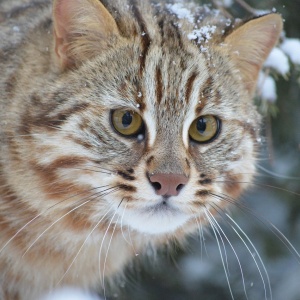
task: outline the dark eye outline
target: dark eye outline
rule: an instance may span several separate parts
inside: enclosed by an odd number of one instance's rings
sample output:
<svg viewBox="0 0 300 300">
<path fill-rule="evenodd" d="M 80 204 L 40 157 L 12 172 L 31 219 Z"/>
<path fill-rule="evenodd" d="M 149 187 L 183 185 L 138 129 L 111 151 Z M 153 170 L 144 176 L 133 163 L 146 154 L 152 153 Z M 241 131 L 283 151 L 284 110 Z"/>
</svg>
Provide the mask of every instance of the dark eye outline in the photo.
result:
<svg viewBox="0 0 300 300">
<path fill-rule="evenodd" d="M 115 127 L 113 119 L 113 115 L 115 111 L 119 111 L 120 110 L 126 112 L 124 111 L 128 111 L 133 112 L 138 114 L 140 113 L 133 111 L 135 110 L 129 109 L 125 109 L 121 108 L 119 109 L 114 109 L 110 111 L 110 124 L 114 131 L 119 135 L 126 138 L 135 138 L 139 136 L 137 135 L 143 134 L 145 137 L 145 124 L 143 119 L 140 115 L 141 119 L 141 125 L 137 131 L 135 133 L 128 135 L 122 133 Z"/>
<path fill-rule="evenodd" d="M 221 119 L 214 115 L 204 115 L 197 117 L 191 124 L 189 128 L 189 132 L 193 123 L 201 118 L 203 118 L 209 116 L 214 118 L 216 122 L 217 126 L 217 129 L 214 135 L 209 139 L 205 141 L 199 141 L 195 140 L 189 133 L 189 139 L 193 142 L 199 144 L 207 144 L 212 142 L 217 139 L 221 132 L 222 127 L 222 123 Z"/>
</svg>

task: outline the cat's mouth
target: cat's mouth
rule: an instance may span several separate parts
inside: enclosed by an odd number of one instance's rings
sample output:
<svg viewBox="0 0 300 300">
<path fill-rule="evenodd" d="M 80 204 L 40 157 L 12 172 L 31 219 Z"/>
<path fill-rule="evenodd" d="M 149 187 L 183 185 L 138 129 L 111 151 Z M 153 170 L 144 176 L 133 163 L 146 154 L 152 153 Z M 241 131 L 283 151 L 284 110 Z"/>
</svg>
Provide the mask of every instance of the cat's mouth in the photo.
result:
<svg viewBox="0 0 300 300">
<path fill-rule="evenodd" d="M 146 207 L 145 211 L 148 213 L 153 214 L 157 214 L 172 213 L 177 214 L 175 213 L 180 213 L 180 212 L 179 208 L 176 207 L 170 203 L 169 197 L 162 197 L 161 201 L 160 201 L 157 203 L 148 207 Z"/>
<path fill-rule="evenodd" d="M 184 225 L 191 217 L 185 213 L 178 207 L 171 203 L 171 199 L 165 198 L 167 197 L 163 197 L 157 203 L 138 208 L 132 209 L 127 209 L 123 215 L 123 223 L 129 226 L 133 229 L 143 233 L 154 234 L 159 234 L 172 233 L 180 227 Z"/>
</svg>

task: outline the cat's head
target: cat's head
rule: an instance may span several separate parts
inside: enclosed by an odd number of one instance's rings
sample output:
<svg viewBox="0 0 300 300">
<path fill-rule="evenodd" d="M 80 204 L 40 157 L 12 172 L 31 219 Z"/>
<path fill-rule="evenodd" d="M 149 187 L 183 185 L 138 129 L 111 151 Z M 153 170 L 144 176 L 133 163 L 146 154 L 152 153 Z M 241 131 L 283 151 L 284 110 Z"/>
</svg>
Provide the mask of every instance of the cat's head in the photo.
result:
<svg viewBox="0 0 300 300">
<path fill-rule="evenodd" d="M 189 19 L 181 19 L 167 6 L 152 6 L 141 1 L 134 1 L 126 8 L 125 4 L 108 9 L 96 0 L 55 0 L 54 5 L 54 56 L 60 67 L 61 73 L 55 83 L 48 87 L 47 104 L 42 111 L 26 118 L 27 133 L 32 135 L 30 159 L 32 163 L 29 167 L 40 183 L 38 188 L 51 205 L 55 204 L 51 211 L 62 216 L 68 226 L 94 226 L 97 222 L 118 224 L 142 233 L 159 234 L 194 230 L 198 223 L 215 214 L 237 198 L 251 181 L 255 171 L 255 161 L 260 123 L 260 118 L 252 102 L 252 98 L 259 70 L 277 40 L 282 28 L 281 18 L 276 13 L 251 20 L 227 31 L 223 34 L 221 29 L 212 30 L 210 39 L 201 28 L 210 28 L 208 22 L 199 23 L 197 30 Z M 154 17 L 156 9 L 164 13 L 162 17 Z"/>
</svg>

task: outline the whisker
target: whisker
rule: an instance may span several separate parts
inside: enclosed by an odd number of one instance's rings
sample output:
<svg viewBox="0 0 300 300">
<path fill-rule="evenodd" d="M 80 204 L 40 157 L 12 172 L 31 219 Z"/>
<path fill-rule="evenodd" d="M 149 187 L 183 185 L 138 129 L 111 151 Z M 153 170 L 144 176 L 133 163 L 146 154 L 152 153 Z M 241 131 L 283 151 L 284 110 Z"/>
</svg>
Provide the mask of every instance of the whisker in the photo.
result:
<svg viewBox="0 0 300 300">
<path fill-rule="evenodd" d="M 300 264 L 300 254 L 288 239 L 274 224 L 264 217 L 251 209 L 247 206 L 240 202 L 238 202 L 234 199 L 227 195 L 223 194 L 224 195 L 219 195 L 209 192 L 209 194 L 236 206 L 238 208 L 245 213 L 249 214 L 255 218 L 258 221 L 268 228 L 283 244 L 295 257 L 298 263 Z"/>
<path fill-rule="evenodd" d="M 133 246 L 127 239 L 123 230 L 123 219 L 125 214 L 126 208 L 128 204 L 128 202 L 127 202 L 123 210 L 123 212 L 121 218 L 121 233 L 123 238 L 128 245 Z"/>
<path fill-rule="evenodd" d="M 111 170 L 105 167 L 99 166 L 98 164 L 94 163 L 90 163 L 86 164 L 89 169 L 89 167 L 105 171 L 106 172 L 111 175 L 112 174 L 117 173 L 113 170 Z M 109 164 L 107 161 L 106 164 Z"/>
<path fill-rule="evenodd" d="M 205 250 L 205 252 L 207 256 L 209 256 L 207 250 L 205 242 L 204 234 L 203 230 L 203 226 L 200 218 L 200 222 L 197 217 L 195 215 L 195 219 L 197 223 L 198 227 L 199 237 L 200 243 L 201 259 L 202 261 L 203 259 L 203 247 Z"/>
<path fill-rule="evenodd" d="M 225 275 L 229 290 L 232 300 L 234 300 L 234 298 L 231 286 L 228 275 L 226 266 L 225 264 L 223 255 L 221 247 L 219 240 L 220 236 L 220 234 L 217 227 L 216 226 L 213 221 L 208 214 L 208 210 L 207 207 L 204 211 L 204 212 L 209 223 L 212 229 L 217 242 L 218 247 L 221 259 L 221 260 L 225 274 Z"/>
<path fill-rule="evenodd" d="M 76 167 L 78 168 L 73 167 L 72 169 L 78 170 L 87 171 L 98 173 L 100 173 L 110 175 L 114 174 L 112 173 L 114 172 L 110 172 L 105 170 L 106 171 L 100 170 L 94 170 L 87 168 L 82 168 Z"/>
<path fill-rule="evenodd" d="M 273 177 L 275 177 L 285 179 L 296 180 L 300 180 L 300 177 L 287 176 L 278 174 L 267 169 L 259 165 L 257 165 L 257 168 L 270 175 Z"/>
<path fill-rule="evenodd" d="M 251 182 L 252 185 L 255 185 L 260 187 L 273 189 L 286 192 L 290 194 L 297 195 L 295 196 L 300 196 L 300 194 L 296 192 L 282 188 L 267 184 L 263 184 L 254 182 Z M 223 181 L 216 181 L 214 182 L 221 183 L 227 183 L 225 182 L 232 183 L 232 182 L 234 183 L 249 184 L 249 182 L 239 181 L 235 181 L 225 180 Z"/>
<path fill-rule="evenodd" d="M 98 198 L 99 196 L 100 195 L 101 197 L 107 195 L 107 193 L 105 194 L 101 194 L 103 192 L 98 192 L 88 197 L 87 199 L 91 197 L 93 197 L 93 198 L 86 201 L 77 206 L 69 211 L 59 218 L 44 230 L 30 245 L 27 249 L 22 256 L 23 257 L 25 256 L 38 240 L 49 230 L 56 224 L 60 221 L 65 217 L 74 211 L 88 203 Z M 115 188 L 115 190 L 109 192 L 109 193 L 114 192 L 118 190 L 118 188 Z"/>
<path fill-rule="evenodd" d="M 104 186 L 93 188 L 90 189 L 80 193 L 78 193 L 60 201 L 49 207 L 48 208 L 37 215 L 29 221 L 16 232 L 4 245 L 0 250 L 0 255 L 2 252 L 12 241 L 13 240 L 28 226 L 32 223 L 38 218 L 53 208 L 60 204 L 64 202 L 80 195 L 100 188 L 106 187 L 109 185 L 105 185 L 107 186 Z"/>
<path fill-rule="evenodd" d="M 56 286 L 58 286 L 62 281 L 65 277 L 73 265 L 75 261 L 79 255 L 81 251 L 90 237 L 99 225 L 111 210 L 113 208 L 111 207 L 101 218 L 97 223 L 92 229 L 84 241 L 73 259 L 65 273 L 63 275 L 57 283 Z"/>
<path fill-rule="evenodd" d="M 239 230 L 247 240 L 249 242 L 258 258 L 262 266 L 267 279 L 267 282 L 270 295 L 270 299 L 272 300 L 273 296 L 272 295 L 272 290 L 269 275 L 261 257 L 257 249 L 252 242 L 248 236 L 234 220 L 227 214 L 225 214 L 234 224 Z M 259 273 L 262 280 L 263 286 L 264 286 L 265 298 L 267 300 L 267 292 L 264 279 L 257 261 L 251 250 L 243 238 L 234 227 L 230 224 L 231 227 L 243 243 L 254 261 Z"/>
<path fill-rule="evenodd" d="M 101 267 L 101 256 L 102 250 L 106 236 L 111 225 L 116 214 L 117 214 L 117 210 L 116 210 L 111 218 L 110 222 L 109 223 L 102 239 L 98 255 L 99 271 L 99 277 L 101 281 L 102 285 L 102 288 L 105 289 L 104 278 L 102 278 Z"/>
<path fill-rule="evenodd" d="M 297 260 L 300 265 L 300 255 L 299 253 L 293 245 L 288 239 L 275 225 L 270 222 L 269 221 L 270 226 L 278 233 L 276 234 L 272 229 L 272 231 L 288 249 L 294 256 L 297 256 Z"/>
<path fill-rule="evenodd" d="M 127 228 L 129 235 L 130 243 L 132 246 L 132 248 L 136 257 L 137 256 L 139 255 L 136 250 L 133 243 L 131 235 L 131 231 L 129 226 L 127 226 Z"/>
<path fill-rule="evenodd" d="M 104 261 L 104 265 L 102 275 L 103 273 L 103 289 L 104 299 L 106 299 L 106 291 L 104 282 L 106 265 L 107 260 L 109 251 L 113 237 L 114 234 L 120 217 L 119 215 L 113 228 L 113 229 L 108 245 Z"/>
<path fill-rule="evenodd" d="M 241 273 L 243 286 L 244 292 L 246 299 L 248 299 L 248 295 L 247 294 L 245 282 L 243 269 L 239 258 L 232 244 L 229 240 L 225 233 L 219 224 L 216 219 L 209 210 L 208 212 L 213 220 L 215 224 L 219 229 L 227 241 L 231 248 L 237 260 L 240 270 Z M 223 217 L 219 210 L 218 209 L 214 207 L 215 211 L 222 217 Z"/>
</svg>

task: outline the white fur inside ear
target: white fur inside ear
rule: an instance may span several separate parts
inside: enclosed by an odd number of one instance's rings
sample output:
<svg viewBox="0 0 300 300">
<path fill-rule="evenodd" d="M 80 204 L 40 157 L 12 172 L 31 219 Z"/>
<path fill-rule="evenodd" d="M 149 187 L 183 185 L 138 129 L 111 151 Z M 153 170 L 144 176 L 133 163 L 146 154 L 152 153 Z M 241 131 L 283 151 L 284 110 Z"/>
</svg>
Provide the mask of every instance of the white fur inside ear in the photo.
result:
<svg viewBox="0 0 300 300">
<path fill-rule="evenodd" d="M 94 294 L 78 289 L 74 288 L 73 288 L 63 288 L 50 293 L 38 300 L 102 300 L 102 299 Z"/>
</svg>

